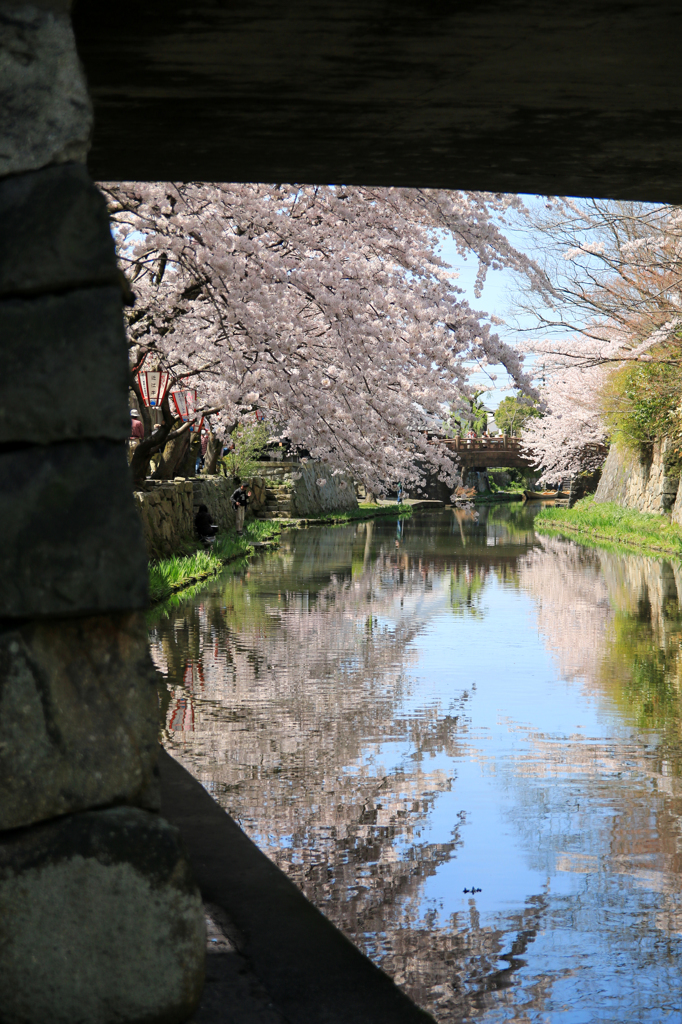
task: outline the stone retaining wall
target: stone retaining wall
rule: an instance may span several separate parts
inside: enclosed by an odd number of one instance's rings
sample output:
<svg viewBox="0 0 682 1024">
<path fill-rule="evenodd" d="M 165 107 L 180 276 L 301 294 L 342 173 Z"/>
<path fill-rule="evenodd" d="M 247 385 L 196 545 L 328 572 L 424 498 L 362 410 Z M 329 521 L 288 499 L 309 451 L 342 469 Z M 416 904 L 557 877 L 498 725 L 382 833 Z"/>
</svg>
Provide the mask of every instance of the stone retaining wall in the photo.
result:
<svg viewBox="0 0 682 1024">
<path fill-rule="evenodd" d="M 178 550 L 184 540 L 195 539 L 194 519 L 199 506 L 205 503 L 214 521 L 223 531 L 234 527 L 235 518 L 230 499 L 235 487 L 234 480 L 218 475 L 212 475 L 189 479 L 177 478 L 173 480 L 155 481 L 146 481 L 144 489 L 134 492 L 135 502 L 142 521 L 148 556 L 153 559 L 168 557 Z M 250 482 L 253 494 L 247 514 L 251 517 L 261 509 L 265 499 L 265 482 L 258 478 Z"/>
<path fill-rule="evenodd" d="M 358 508 L 358 503 L 352 478 L 349 474 L 341 473 L 334 474 L 330 468 L 321 463 L 309 462 L 304 463 L 282 462 L 280 463 L 262 463 L 258 469 L 265 481 L 285 486 L 290 490 L 292 515 L 301 518 L 321 516 L 332 512 L 347 511 Z"/>
<path fill-rule="evenodd" d="M 194 491 L 194 503 L 195 511 L 201 503 L 206 505 L 212 517 L 212 521 L 219 526 L 221 530 L 228 530 L 233 528 L 235 523 L 235 513 L 231 503 L 231 496 L 236 488 L 234 479 L 218 475 L 196 477 L 192 482 Z M 260 477 L 254 477 L 247 482 L 252 492 L 252 496 L 247 509 L 246 518 L 252 518 L 260 512 L 265 502 L 265 481 Z"/>
<path fill-rule="evenodd" d="M 144 489 L 134 492 L 135 503 L 141 518 L 149 558 L 155 559 L 168 557 L 178 550 L 183 540 L 194 537 L 194 517 L 200 504 L 206 504 L 214 522 L 224 531 L 234 528 L 235 516 L 230 499 L 236 485 L 233 479 L 218 474 L 187 479 L 178 478 L 167 481 L 146 480 Z M 248 481 L 253 494 L 247 512 L 247 518 L 260 514 L 266 503 L 266 492 L 269 485 L 283 485 L 291 491 L 291 516 L 304 518 L 357 508 L 358 503 L 351 478 L 345 474 L 333 476 L 329 470 L 316 463 L 263 463 L 259 468 L 259 474 Z"/>
<path fill-rule="evenodd" d="M 649 460 L 612 445 L 605 462 L 595 496 L 595 502 L 610 502 L 642 512 L 659 513 L 671 513 L 673 521 L 682 524 L 682 499 L 679 470 L 672 471 L 666 467 L 666 442 L 659 442 L 654 445 L 652 456 Z"/>
</svg>

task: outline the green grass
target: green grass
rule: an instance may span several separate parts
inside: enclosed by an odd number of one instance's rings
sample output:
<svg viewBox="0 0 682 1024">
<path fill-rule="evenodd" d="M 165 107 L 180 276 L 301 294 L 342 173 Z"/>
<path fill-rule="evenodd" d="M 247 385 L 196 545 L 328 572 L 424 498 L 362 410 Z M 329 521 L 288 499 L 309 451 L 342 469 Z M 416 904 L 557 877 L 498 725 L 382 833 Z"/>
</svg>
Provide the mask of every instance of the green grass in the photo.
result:
<svg viewBox="0 0 682 1024">
<path fill-rule="evenodd" d="M 175 591 L 214 575 L 223 564 L 222 558 L 217 556 L 211 551 L 201 549 L 189 555 L 171 557 L 151 564 L 149 568 L 149 584 L 150 600 L 154 602 L 166 599 Z"/>
<path fill-rule="evenodd" d="M 218 573 L 226 563 L 246 558 L 252 549 L 253 544 L 277 540 L 282 531 L 298 524 L 300 520 L 254 520 L 245 523 L 244 534 L 240 537 L 233 531 L 219 534 L 210 549 L 201 548 L 191 551 L 192 544 L 188 541 L 182 547 L 188 553 L 149 563 L 149 593 L 151 604 L 166 602 L 179 592 L 191 587 L 193 594 L 197 587 Z M 365 504 L 355 510 L 332 514 L 312 520 L 305 520 L 305 524 L 339 524 L 380 515 L 392 515 L 406 518 L 412 515 L 411 507 L 403 505 L 380 506 Z"/>
<path fill-rule="evenodd" d="M 283 527 L 281 522 L 277 520 L 259 520 L 255 519 L 248 522 L 245 526 L 245 535 L 249 541 L 260 542 L 271 540 L 279 536 L 282 531 Z"/>
<path fill-rule="evenodd" d="M 581 542 L 588 539 L 623 548 L 638 548 L 644 552 L 663 553 L 682 558 L 682 528 L 672 523 L 666 516 L 652 513 L 642 513 L 610 503 L 594 503 L 594 496 L 590 495 L 580 501 L 571 509 L 552 507 L 541 510 L 535 518 L 536 529 L 540 532 L 550 532 L 579 538 Z"/>
<path fill-rule="evenodd" d="M 219 534 L 213 546 L 209 549 L 200 548 L 188 554 L 178 555 L 151 563 L 149 567 L 149 586 L 150 602 L 155 603 L 166 600 L 178 591 L 200 583 L 215 575 L 227 562 L 246 557 L 251 550 L 251 544 L 271 540 L 279 535 L 282 529 L 282 525 L 273 521 L 252 520 L 245 525 L 244 535 L 240 537 L 233 531 Z"/>
</svg>

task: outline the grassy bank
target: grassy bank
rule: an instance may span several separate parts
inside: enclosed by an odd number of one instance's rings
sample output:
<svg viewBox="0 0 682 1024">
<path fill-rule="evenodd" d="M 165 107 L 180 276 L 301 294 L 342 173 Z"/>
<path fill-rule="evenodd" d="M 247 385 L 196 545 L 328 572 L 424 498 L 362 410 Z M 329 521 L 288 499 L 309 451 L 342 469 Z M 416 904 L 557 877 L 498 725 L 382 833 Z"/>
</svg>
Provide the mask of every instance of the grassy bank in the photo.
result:
<svg viewBox="0 0 682 1024">
<path fill-rule="evenodd" d="M 149 590 L 151 603 L 163 602 L 179 591 L 197 587 L 219 572 L 225 564 L 241 559 L 246 559 L 253 549 L 254 544 L 274 541 L 284 529 L 300 528 L 310 525 L 342 525 L 350 522 L 388 515 L 409 518 L 413 512 L 409 506 L 361 504 L 358 508 L 347 512 L 331 513 L 325 516 L 313 519 L 252 520 L 246 523 L 243 536 L 239 536 L 232 531 L 218 535 L 211 549 L 199 548 L 149 564 Z"/>
<path fill-rule="evenodd" d="M 272 540 L 278 536 L 282 529 L 282 523 L 271 520 L 253 520 L 246 524 L 243 536 L 239 536 L 233 532 L 220 534 L 210 549 L 201 548 L 186 554 L 178 555 L 149 564 L 149 584 L 150 602 L 155 603 L 165 600 L 173 594 L 190 586 L 194 586 L 216 574 L 228 562 L 247 557 L 255 544 Z"/>
<path fill-rule="evenodd" d="M 560 534 L 582 541 L 591 540 L 601 546 L 605 544 L 626 549 L 639 549 L 642 553 L 667 554 L 682 559 L 682 528 L 672 523 L 666 516 L 639 512 L 610 503 L 594 503 L 594 496 L 590 495 L 580 501 L 571 509 L 552 507 L 544 508 L 535 518 L 536 529 L 540 532 Z"/>
</svg>

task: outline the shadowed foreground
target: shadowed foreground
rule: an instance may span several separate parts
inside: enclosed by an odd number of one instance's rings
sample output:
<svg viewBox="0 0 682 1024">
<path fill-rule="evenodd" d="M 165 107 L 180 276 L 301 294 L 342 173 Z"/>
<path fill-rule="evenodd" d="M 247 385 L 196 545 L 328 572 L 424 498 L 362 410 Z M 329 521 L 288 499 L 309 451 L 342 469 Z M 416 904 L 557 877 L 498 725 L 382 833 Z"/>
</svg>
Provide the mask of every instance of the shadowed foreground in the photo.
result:
<svg viewBox="0 0 682 1024">
<path fill-rule="evenodd" d="M 190 774 L 163 750 L 160 759 L 162 813 L 181 833 L 199 887 L 213 922 L 218 926 L 215 945 L 226 950 L 208 957 L 206 988 L 200 1007 L 193 1020 L 198 1024 L 277 1024 L 281 1021 L 304 1021 L 308 1024 L 428 1024 L 432 1017 L 415 1006 L 390 980 L 361 953 L 301 894 L 299 890 L 254 844 Z"/>
</svg>

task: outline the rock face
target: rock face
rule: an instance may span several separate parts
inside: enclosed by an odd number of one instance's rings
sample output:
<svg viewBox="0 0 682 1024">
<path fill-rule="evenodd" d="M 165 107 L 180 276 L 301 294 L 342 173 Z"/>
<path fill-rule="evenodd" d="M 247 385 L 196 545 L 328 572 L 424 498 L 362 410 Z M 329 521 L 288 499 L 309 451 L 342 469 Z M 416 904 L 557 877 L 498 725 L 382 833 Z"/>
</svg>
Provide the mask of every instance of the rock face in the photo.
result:
<svg viewBox="0 0 682 1024">
<path fill-rule="evenodd" d="M 3 739 L 0 745 L 0 829 L 14 829 L 66 813 L 114 803 L 140 803 L 153 806 L 155 798 L 155 767 L 158 754 L 158 705 L 156 675 L 148 653 L 145 623 L 141 617 L 130 614 L 27 623 L 0 630 L 0 720 L 3 724 Z"/>
<path fill-rule="evenodd" d="M 153 813 L 121 807 L 66 816 L 50 823 L 0 836 L 0 1004 L 3 1024 L 140 1024 L 180 1024 L 188 1019 L 198 1000 L 203 982 L 205 930 L 201 900 L 180 847 L 177 830 Z"/>
<path fill-rule="evenodd" d="M 651 459 L 642 459 L 635 454 L 612 446 L 607 457 L 595 495 L 595 502 L 610 502 L 643 512 L 660 513 L 673 511 L 673 520 L 682 522 L 674 517 L 682 514 L 682 507 L 675 513 L 680 480 L 679 469 L 672 471 L 666 468 L 666 442 L 659 442 L 654 445 Z"/>
</svg>

